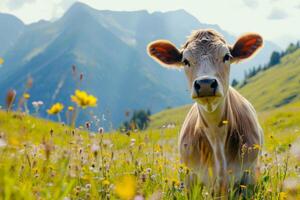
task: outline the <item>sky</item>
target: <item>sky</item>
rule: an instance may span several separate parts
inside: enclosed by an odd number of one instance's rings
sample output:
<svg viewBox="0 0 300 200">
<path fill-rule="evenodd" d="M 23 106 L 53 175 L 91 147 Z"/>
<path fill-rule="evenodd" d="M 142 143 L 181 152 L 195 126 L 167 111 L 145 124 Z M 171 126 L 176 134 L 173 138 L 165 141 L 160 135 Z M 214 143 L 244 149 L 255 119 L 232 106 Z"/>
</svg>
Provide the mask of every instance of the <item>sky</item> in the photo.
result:
<svg viewBox="0 0 300 200">
<path fill-rule="evenodd" d="M 166 11 L 180 9 L 184 9 L 196 17 L 200 21 L 204 23 L 217 24 L 223 29 L 237 36 L 246 32 L 258 32 L 266 39 L 274 42 L 283 47 L 284 47 L 290 42 L 294 42 L 300 39 L 300 0 L 211 0 L 79 0 L 89 5 L 94 8 L 101 10 L 124 10 L 128 11 L 135 10 L 148 10 L 149 12 L 160 11 Z M 9 13 L 15 15 L 27 24 L 38 21 L 42 19 L 49 20 L 54 20 L 60 17 L 76 0 L 0 0 L 0 12 Z"/>
</svg>

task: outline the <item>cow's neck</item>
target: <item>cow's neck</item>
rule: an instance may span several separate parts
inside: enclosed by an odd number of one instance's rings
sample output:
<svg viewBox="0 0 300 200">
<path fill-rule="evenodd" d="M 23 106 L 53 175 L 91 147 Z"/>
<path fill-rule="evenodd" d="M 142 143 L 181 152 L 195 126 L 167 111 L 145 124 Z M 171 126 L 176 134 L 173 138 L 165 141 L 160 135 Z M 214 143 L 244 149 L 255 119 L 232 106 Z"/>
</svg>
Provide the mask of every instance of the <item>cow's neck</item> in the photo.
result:
<svg viewBox="0 0 300 200">
<path fill-rule="evenodd" d="M 206 127 L 207 128 L 215 128 L 219 127 L 223 120 L 225 109 L 225 104 L 226 102 L 224 98 L 222 101 L 215 110 L 216 111 L 210 112 L 208 112 L 199 105 L 198 106 L 199 117 L 201 121 L 202 120 Z"/>
<path fill-rule="evenodd" d="M 210 112 L 207 112 L 198 105 L 199 117 L 198 119 L 203 122 L 200 124 L 204 124 L 204 127 L 202 127 L 213 150 L 215 164 L 215 171 L 217 175 L 217 177 L 221 178 L 224 177 L 227 169 L 227 166 L 225 152 L 225 141 L 227 136 L 226 132 L 227 132 L 226 126 L 222 126 L 222 123 L 225 110 L 226 102 L 228 102 L 224 99 L 219 105 L 214 112 L 208 113 Z"/>
</svg>

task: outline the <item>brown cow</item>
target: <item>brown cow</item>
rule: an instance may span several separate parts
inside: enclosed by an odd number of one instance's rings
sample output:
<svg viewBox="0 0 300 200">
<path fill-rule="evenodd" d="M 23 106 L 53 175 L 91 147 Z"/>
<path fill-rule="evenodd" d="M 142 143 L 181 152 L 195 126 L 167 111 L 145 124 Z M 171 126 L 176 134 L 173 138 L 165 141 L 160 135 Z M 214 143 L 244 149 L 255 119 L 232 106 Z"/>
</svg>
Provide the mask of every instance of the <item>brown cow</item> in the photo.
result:
<svg viewBox="0 0 300 200">
<path fill-rule="evenodd" d="M 190 86 L 192 99 L 196 102 L 192 107 L 185 119 L 180 133 L 179 144 L 181 159 L 187 166 L 197 172 L 201 175 L 200 180 L 206 185 L 214 184 L 214 188 L 218 191 L 223 191 L 227 188 L 232 177 L 237 184 L 242 180 L 244 185 L 250 183 L 254 180 L 249 175 L 245 177 L 245 173 L 252 173 L 256 165 L 260 147 L 263 142 L 263 132 L 258 122 L 255 110 L 251 104 L 233 88 L 229 86 L 229 80 L 230 64 L 235 63 L 250 57 L 264 44 L 261 36 L 255 33 L 251 33 L 241 36 L 233 46 L 227 44 L 223 36 L 213 30 L 199 30 L 193 32 L 181 49 L 177 49 L 171 42 L 164 40 L 155 41 L 149 44 L 148 49 L 149 55 L 161 64 L 169 68 L 183 68 L 185 72 Z"/>
</svg>

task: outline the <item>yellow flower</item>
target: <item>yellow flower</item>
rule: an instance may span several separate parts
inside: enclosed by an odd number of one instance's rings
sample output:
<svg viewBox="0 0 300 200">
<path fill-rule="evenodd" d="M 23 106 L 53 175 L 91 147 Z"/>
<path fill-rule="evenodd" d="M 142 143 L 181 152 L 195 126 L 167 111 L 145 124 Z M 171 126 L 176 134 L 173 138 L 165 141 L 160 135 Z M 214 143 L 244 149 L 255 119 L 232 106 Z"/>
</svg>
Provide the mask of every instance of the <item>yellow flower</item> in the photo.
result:
<svg viewBox="0 0 300 200">
<path fill-rule="evenodd" d="M 15 138 L 11 138 L 9 141 L 9 144 L 16 147 L 19 146 L 20 146 L 20 141 L 19 140 Z"/>
<path fill-rule="evenodd" d="M 29 99 L 30 98 L 30 94 L 26 93 L 24 93 L 23 96 L 25 99 Z"/>
<path fill-rule="evenodd" d="M 123 176 L 115 185 L 115 191 L 116 193 L 121 199 L 126 200 L 133 199 L 134 196 L 136 192 L 136 181 L 134 177 L 130 176 Z"/>
<path fill-rule="evenodd" d="M 285 192 L 280 192 L 279 196 L 279 200 L 286 200 L 287 198 L 287 193 Z"/>
<path fill-rule="evenodd" d="M 228 121 L 227 120 L 223 120 L 222 123 L 223 124 L 228 124 Z"/>
<path fill-rule="evenodd" d="M 258 144 L 254 144 L 253 147 L 254 150 L 261 150 L 261 146 Z"/>
<path fill-rule="evenodd" d="M 3 58 L 0 57 L 0 64 L 1 66 L 4 62 Z"/>
<path fill-rule="evenodd" d="M 111 183 L 107 180 L 103 180 L 102 183 L 104 185 L 109 185 Z"/>
<path fill-rule="evenodd" d="M 68 109 L 69 111 L 73 111 L 74 109 L 74 107 L 73 106 L 69 106 Z"/>
<path fill-rule="evenodd" d="M 80 107 L 84 109 L 87 107 L 93 107 L 97 105 L 97 98 L 95 96 L 87 94 L 85 91 L 76 90 L 74 95 L 71 96 L 71 100 L 75 103 Z"/>
<path fill-rule="evenodd" d="M 57 114 L 62 111 L 64 107 L 63 104 L 59 103 L 55 103 L 51 108 L 47 110 L 47 113 L 51 115 Z"/>
</svg>

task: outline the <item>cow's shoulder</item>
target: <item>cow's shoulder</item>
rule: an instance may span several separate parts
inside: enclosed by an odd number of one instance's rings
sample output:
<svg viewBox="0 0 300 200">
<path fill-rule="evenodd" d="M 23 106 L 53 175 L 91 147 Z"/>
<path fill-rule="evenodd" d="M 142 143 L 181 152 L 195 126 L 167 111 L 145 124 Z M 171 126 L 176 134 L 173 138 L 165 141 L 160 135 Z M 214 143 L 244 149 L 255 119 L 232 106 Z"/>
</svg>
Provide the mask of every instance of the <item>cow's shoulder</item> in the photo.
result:
<svg viewBox="0 0 300 200">
<path fill-rule="evenodd" d="M 241 155 L 244 151 L 248 152 L 244 155 L 246 157 L 245 160 L 255 160 L 258 154 L 257 150 L 251 152 L 247 149 L 253 149 L 253 147 L 257 147 L 257 145 L 261 146 L 263 142 L 263 133 L 258 120 L 256 112 L 252 104 L 234 89 L 230 87 L 228 97 L 229 108 L 227 116 L 229 118 L 229 124 L 228 135 L 226 140 L 227 152 L 230 156 L 231 154 L 233 160 L 237 158 L 235 157 L 236 153 Z M 245 148 L 245 150 L 242 149 Z"/>
</svg>

